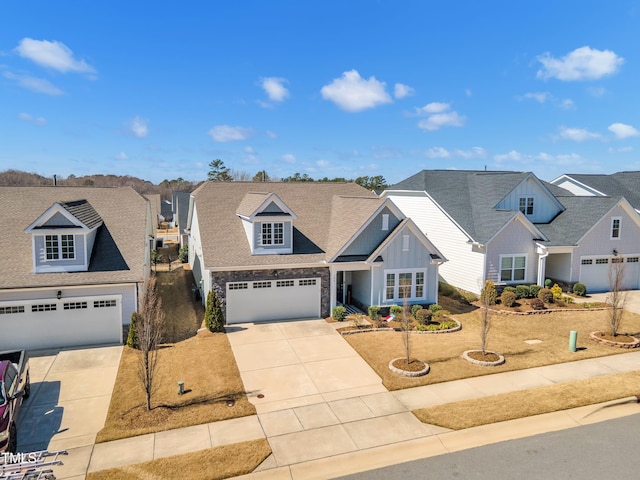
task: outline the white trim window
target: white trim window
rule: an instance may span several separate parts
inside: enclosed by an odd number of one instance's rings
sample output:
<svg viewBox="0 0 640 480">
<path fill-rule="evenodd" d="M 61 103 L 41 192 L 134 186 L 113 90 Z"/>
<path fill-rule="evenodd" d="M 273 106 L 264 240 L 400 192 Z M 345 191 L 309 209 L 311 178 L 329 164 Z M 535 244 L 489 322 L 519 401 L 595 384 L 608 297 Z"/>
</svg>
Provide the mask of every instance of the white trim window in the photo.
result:
<svg viewBox="0 0 640 480">
<path fill-rule="evenodd" d="M 526 263 L 527 258 L 526 254 L 519 254 L 515 255 L 500 255 L 500 280 L 503 282 L 512 282 L 525 281 L 526 277 Z"/>
<path fill-rule="evenodd" d="M 46 259 L 47 261 L 64 259 L 75 259 L 75 250 L 74 235 L 63 234 L 65 235 L 45 235 L 45 241 Z"/>
<path fill-rule="evenodd" d="M 281 222 L 263 222 L 261 228 L 260 245 L 284 245 L 284 224 Z"/>
<path fill-rule="evenodd" d="M 426 278 L 426 269 L 400 269 L 396 270 L 385 270 L 385 301 L 401 301 L 406 300 L 410 301 L 419 300 L 424 300 L 426 296 L 425 282 Z"/>
<path fill-rule="evenodd" d="M 611 228 L 610 239 L 614 240 L 619 239 L 620 239 L 621 233 L 621 217 L 612 217 L 611 220 Z"/>
<path fill-rule="evenodd" d="M 382 214 L 382 231 L 388 231 L 389 229 L 389 214 Z"/>
<path fill-rule="evenodd" d="M 528 216 L 533 215 L 534 211 L 534 197 L 520 197 L 519 200 L 519 210 L 524 214 Z"/>
</svg>

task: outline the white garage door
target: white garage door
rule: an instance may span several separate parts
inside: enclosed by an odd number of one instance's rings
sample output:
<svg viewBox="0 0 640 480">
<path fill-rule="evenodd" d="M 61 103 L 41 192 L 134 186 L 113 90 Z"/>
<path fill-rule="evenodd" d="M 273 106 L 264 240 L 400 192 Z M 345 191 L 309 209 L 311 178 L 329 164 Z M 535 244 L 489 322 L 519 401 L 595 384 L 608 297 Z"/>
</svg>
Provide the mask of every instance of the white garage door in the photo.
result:
<svg viewBox="0 0 640 480">
<path fill-rule="evenodd" d="M 0 302 L 0 350 L 15 349 L 36 349 L 114 343 L 120 343 L 122 339 L 121 296 L 105 296 L 77 297 L 60 299 Z"/>
<path fill-rule="evenodd" d="M 227 283 L 226 290 L 226 320 L 227 324 L 261 321 L 306 318 L 316 318 L 320 317 L 321 278 L 309 278 L 307 279 L 260 281 L 237 282 Z"/>
<path fill-rule="evenodd" d="M 609 275 L 611 269 L 613 265 L 611 261 L 622 261 L 624 266 L 623 273 L 623 289 L 636 289 L 640 288 L 640 265 L 638 256 L 619 256 L 617 257 L 581 257 L 580 281 L 586 285 L 588 292 L 605 292 L 611 290 Z"/>
</svg>

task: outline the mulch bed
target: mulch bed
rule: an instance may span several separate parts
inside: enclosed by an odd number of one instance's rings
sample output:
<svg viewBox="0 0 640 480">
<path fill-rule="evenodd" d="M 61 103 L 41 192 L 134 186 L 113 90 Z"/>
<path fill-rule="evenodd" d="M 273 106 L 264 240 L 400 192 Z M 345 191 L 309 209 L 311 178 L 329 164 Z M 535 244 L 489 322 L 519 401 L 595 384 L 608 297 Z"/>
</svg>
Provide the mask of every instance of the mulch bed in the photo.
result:
<svg viewBox="0 0 640 480">
<path fill-rule="evenodd" d="M 493 352 L 487 352 L 483 353 L 482 351 L 471 351 L 466 354 L 472 359 L 483 362 L 495 362 L 500 359 L 499 355 Z"/>
<path fill-rule="evenodd" d="M 425 363 L 422 361 L 411 357 L 408 363 L 405 357 L 401 359 L 397 359 L 391 364 L 396 368 L 403 370 L 413 372 L 420 371 L 425 368 Z"/>
</svg>

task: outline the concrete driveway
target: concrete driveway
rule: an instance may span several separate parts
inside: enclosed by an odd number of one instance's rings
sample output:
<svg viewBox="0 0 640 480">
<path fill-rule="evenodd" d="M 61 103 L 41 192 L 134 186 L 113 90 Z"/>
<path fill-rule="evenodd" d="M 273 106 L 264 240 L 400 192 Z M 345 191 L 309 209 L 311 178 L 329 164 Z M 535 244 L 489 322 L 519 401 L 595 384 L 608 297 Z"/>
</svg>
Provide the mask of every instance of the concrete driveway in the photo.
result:
<svg viewBox="0 0 640 480">
<path fill-rule="evenodd" d="M 631 312 L 640 314 L 640 290 L 630 290 L 625 293 L 626 297 L 625 305 L 624 309 Z M 589 294 L 584 300 L 585 302 L 589 302 L 593 301 L 598 302 L 607 302 L 610 293 L 607 292 L 603 293 L 597 293 Z"/>
<path fill-rule="evenodd" d="M 249 400 L 255 405 L 259 414 L 282 409 L 314 404 L 376 393 L 386 392 L 380 378 L 340 335 L 330 323 L 320 320 L 307 320 L 238 324 L 227 327 L 228 338 L 233 350 Z"/>
<path fill-rule="evenodd" d="M 18 451 L 23 452 L 47 449 L 51 451 L 69 450 L 69 456 L 60 458 L 65 463 L 64 467 L 56 467 L 57 478 L 70 478 L 76 475 L 84 475 L 97 433 L 104 425 L 114 385 L 122 351 L 122 346 L 110 346 L 69 350 L 31 352 L 30 364 L 31 396 L 23 405 L 18 426 Z"/>
</svg>

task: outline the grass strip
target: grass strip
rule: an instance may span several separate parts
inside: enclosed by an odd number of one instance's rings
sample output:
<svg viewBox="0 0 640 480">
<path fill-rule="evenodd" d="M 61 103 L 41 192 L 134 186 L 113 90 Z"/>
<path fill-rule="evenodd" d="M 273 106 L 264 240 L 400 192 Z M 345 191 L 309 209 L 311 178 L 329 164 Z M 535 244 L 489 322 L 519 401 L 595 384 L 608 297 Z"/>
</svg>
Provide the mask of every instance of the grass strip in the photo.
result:
<svg viewBox="0 0 640 480">
<path fill-rule="evenodd" d="M 267 440 L 261 439 L 206 449 L 193 453 L 178 455 L 132 465 L 89 473 L 86 478 L 90 480 L 150 480 L 172 478 L 182 478 L 192 480 L 217 480 L 250 473 L 267 458 L 271 451 Z"/>
<path fill-rule="evenodd" d="M 461 401 L 412 411 L 422 422 L 450 429 L 457 430 L 569 409 L 615 400 L 640 394 L 640 372 L 636 371 L 541 387 L 532 389 Z"/>
</svg>

